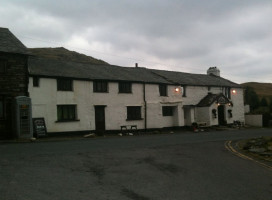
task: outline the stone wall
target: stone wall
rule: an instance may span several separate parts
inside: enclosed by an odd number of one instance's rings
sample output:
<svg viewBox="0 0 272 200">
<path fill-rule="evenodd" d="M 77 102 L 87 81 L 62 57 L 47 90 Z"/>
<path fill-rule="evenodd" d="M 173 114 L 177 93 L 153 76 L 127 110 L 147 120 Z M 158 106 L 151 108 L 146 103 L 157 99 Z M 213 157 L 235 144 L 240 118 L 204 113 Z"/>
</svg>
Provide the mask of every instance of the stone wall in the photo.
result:
<svg viewBox="0 0 272 200">
<path fill-rule="evenodd" d="M 5 71 L 0 74 L 1 78 L 0 79 L 0 96 L 2 100 L 4 105 L 4 114 L 3 118 L 0 118 L 0 139 L 12 137 L 12 118 L 13 120 L 12 111 L 12 102 L 15 96 L 28 96 L 28 86 L 27 63 L 27 55 L 13 54 L 0 52 L 0 60 L 6 61 L 6 66 Z"/>
<path fill-rule="evenodd" d="M 7 61 L 6 67 L 6 71 L 3 73 L 1 73 L 0 86 L 1 90 L 0 91 L 0 95 L 11 96 L 13 97 L 18 96 L 26 96 L 27 94 L 28 87 L 27 66 L 27 56 L 23 55 L 16 54 L 0 53 L 0 60 L 4 60 Z"/>
</svg>

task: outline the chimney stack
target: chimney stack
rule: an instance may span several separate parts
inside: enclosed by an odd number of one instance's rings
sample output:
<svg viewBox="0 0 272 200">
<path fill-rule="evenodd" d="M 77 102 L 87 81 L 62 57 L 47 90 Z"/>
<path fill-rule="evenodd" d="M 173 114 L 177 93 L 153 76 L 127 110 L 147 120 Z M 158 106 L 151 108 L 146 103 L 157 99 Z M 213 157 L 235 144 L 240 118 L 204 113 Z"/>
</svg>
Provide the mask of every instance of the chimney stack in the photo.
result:
<svg viewBox="0 0 272 200">
<path fill-rule="evenodd" d="M 207 71 L 207 75 L 213 75 L 221 77 L 220 76 L 220 71 L 216 66 L 214 67 L 210 67 Z"/>
</svg>

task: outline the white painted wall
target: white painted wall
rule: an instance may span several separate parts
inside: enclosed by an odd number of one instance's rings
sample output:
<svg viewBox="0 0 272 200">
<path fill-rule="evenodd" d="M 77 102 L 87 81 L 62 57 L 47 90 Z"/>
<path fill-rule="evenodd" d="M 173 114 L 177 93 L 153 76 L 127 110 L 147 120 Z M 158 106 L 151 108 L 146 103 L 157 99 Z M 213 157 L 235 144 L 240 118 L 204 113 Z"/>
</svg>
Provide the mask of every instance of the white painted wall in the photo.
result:
<svg viewBox="0 0 272 200">
<path fill-rule="evenodd" d="M 243 89 L 241 88 L 233 88 L 238 92 L 235 94 L 231 94 L 231 99 L 233 103 L 232 111 L 233 115 L 233 120 L 237 120 L 241 122 L 245 122 L 244 111 L 244 100 Z"/>
<path fill-rule="evenodd" d="M 218 125 L 218 105 L 215 103 L 213 103 L 209 108 L 208 113 L 209 111 L 209 122 L 207 123 L 209 126 L 213 126 Z M 216 114 L 217 114 L 215 118 L 212 112 L 213 109 L 216 109 Z"/>
<path fill-rule="evenodd" d="M 182 93 L 180 92 L 176 92 L 175 89 L 176 87 L 181 88 L 178 86 L 168 85 L 167 89 L 168 91 L 167 92 L 168 96 L 160 96 L 159 92 L 159 88 L 158 84 L 146 84 L 145 87 L 146 92 L 147 112 L 147 128 L 159 128 L 177 126 L 184 126 L 184 120 L 182 106 Z M 163 116 L 162 113 L 162 106 L 175 106 L 174 115 L 175 116 Z"/>
<path fill-rule="evenodd" d="M 40 78 L 40 87 L 33 87 L 31 76 L 29 82 L 29 92 L 32 99 L 33 107 L 33 117 L 44 117 L 47 125 L 48 132 L 82 131 L 91 130 L 95 130 L 95 105 L 105 105 L 106 130 L 120 130 L 120 125 L 137 125 L 139 129 L 144 129 L 145 125 L 144 114 L 144 108 L 145 106 L 143 93 L 144 85 L 139 83 L 132 83 L 132 93 L 127 94 L 119 93 L 117 82 L 110 82 L 108 86 L 109 88 L 108 93 L 93 93 L 93 81 L 73 80 L 73 91 L 57 91 L 57 83 L 56 79 L 46 78 Z M 176 86 L 168 85 L 168 97 L 160 96 L 158 84 L 145 84 L 147 112 L 147 128 L 159 128 L 175 126 L 185 126 L 183 105 L 195 105 L 210 92 L 215 93 L 221 93 L 223 88 L 217 87 L 213 87 L 208 90 L 208 87 L 186 86 L 186 97 L 182 97 L 182 92 L 175 92 Z M 217 125 L 218 119 L 212 119 L 211 110 L 217 105 L 213 105 L 209 108 L 191 108 L 186 117 L 186 125 L 191 125 L 192 122 L 201 121 L 209 123 L 210 120 L 210 125 Z M 73 104 L 77 105 L 77 116 L 79 121 L 71 122 L 57 122 L 57 106 L 62 104 Z M 237 93 L 231 96 L 234 105 L 231 109 L 233 110 L 233 119 L 226 118 L 230 124 L 235 120 L 244 121 L 243 89 L 236 89 Z M 142 120 L 127 121 L 127 106 L 141 106 L 142 116 Z M 162 106 L 175 106 L 174 116 L 162 116 Z M 226 110 L 226 115 L 228 114 Z"/>
<path fill-rule="evenodd" d="M 202 122 L 206 122 L 207 124 L 208 125 L 209 125 L 209 121 L 210 117 L 209 107 L 196 107 L 196 121 L 197 123 Z"/>
<path fill-rule="evenodd" d="M 87 130 L 95 130 L 95 105 L 105 105 L 105 112 L 106 130 L 120 130 L 120 126 L 125 125 L 137 125 L 138 129 L 145 129 L 144 114 L 144 109 L 143 84 L 133 83 L 132 86 L 132 93 L 119 93 L 118 83 L 112 82 L 108 84 L 108 93 L 93 93 L 93 82 L 89 81 L 73 80 L 73 91 L 57 91 L 57 83 L 56 79 L 44 78 L 40 78 L 40 87 L 32 87 L 32 79 L 30 76 L 29 89 L 30 97 L 32 98 L 33 106 L 33 117 L 44 117 L 47 125 L 48 132 L 82 131 Z M 168 86 L 168 97 L 163 97 L 159 96 L 159 86 L 156 84 L 148 84 L 146 85 L 147 119 L 147 128 L 159 128 L 175 126 L 184 126 L 184 121 L 183 112 L 181 104 L 181 93 L 175 92 L 175 86 Z M 72 104 L 77 105 L 77 117 L 79 121 L 71 122 L 57 122 L 57 105 L 61 105 L 64 104 Z M 141 106 L 142 116 L 143 120 L 137 120 L 127 121 L 127 106 Z M 174 116 L 162 116 L 162 105 L 176 106 Z"/>
<path fill-rule="evenodd" d="M 233 102 L 233 106 L 229 107 L 227 104 L 225 107 L 225 118 L 228 124 L 233 123 L 234 120 L 238 120 L 242 122 L 244 122 L 244 106 L 243 93 L 243 89 L 241 88 L 230 88 L 236 90 L 236 94 L 231 94 L 231 101 Z M 198 103 L 202 99 L 210 92 L 214 94 L 219 94 L 225 91 L 223 89 L 222 87 L 211 87 L 210 90 L 206 87 L 191 86 L 187 86 L 186 89 L 186 97 L 183 97 L 183 105 L 194 105 Z M 211 126 L 214 125 L 218 125 L 218 118 L 213 118 L 211 113 L 213 108 L 217 109 L 217 105 L 215 104 L 209 108 L 209 113 L 205 113 L 204 109 L 202 109 L 196 108 L 196 115 L 194 121 L 198 122 L 196 121 L 207 119 L 204 121 L 209 121 Z M 232 110 L 233 117 L 231 119 L 228 115 L 228 109 Z"/>
</svg>

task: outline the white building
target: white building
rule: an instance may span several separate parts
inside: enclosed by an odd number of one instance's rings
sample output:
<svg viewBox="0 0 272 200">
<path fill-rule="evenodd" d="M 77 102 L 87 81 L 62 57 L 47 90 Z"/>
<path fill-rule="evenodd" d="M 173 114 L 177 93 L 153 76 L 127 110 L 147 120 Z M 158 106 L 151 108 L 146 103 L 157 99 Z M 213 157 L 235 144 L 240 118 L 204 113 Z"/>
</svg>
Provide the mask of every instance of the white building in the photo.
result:
<svg viewBox="0 0 272 200">
<path fill-rule="evenodd" d="M 174 127 L 191 126 L 193 122 L 205 122 L 208 126 L 228 124 L 233 123 L 234 120 L 244 121 L 244 113 L 243 90 L 239 85 L 221 77 L 218 69 L 214 67 L 207 70 L 209 75 L 201 74 L 192 74 L 179 72 L 156 70 L 138 67 L 133 68 L 108 65 L 95 65 L 61 61 L 35 57 L 30 57 L 28 62 L 29 74 L 29 93 L 32 100 L 32 112 L 34 118 L 43 117 L 46 123 L 48 132 L 68 132 L 89 131 L 120 130 L 120 127 L 126 125 L 136 125 L 138 129 L 154 129 L 168 127 Z"/>
</svg>

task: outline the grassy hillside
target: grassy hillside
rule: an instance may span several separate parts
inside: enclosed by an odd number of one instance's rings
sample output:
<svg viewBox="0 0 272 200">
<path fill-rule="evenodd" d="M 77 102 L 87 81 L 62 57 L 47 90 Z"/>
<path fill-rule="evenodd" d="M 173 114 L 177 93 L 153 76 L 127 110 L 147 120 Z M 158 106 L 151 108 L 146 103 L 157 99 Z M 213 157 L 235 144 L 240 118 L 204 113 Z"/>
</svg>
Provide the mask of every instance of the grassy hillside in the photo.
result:
<svg viewBox="0 0 272 200">
<path fill-rule="evenodd" d="M 74 51 L 71 51 L 62 47 L 57 47 L 59 48 L 29 48 L 29 51 L 34 55 L 41 57 L 56 59 L 69 61 L 85 63 L 98 64 L 108 65 L 108 63 L 102 60 L 97 59 L 90 56 L 87 56 Z"/>
<path fill-rule="evenodd" d="M 249 82 L 241 84 L 243 88 L 244 87 L 245 88 L 249 86 L 250 87 L 252 87 L 259 97 L 259 99 L 263 98 L 264 97 L 268 100 L 270 98 L 272 98 L 272 83 L 264 83 L 252 82 Z"/>
</svg>

